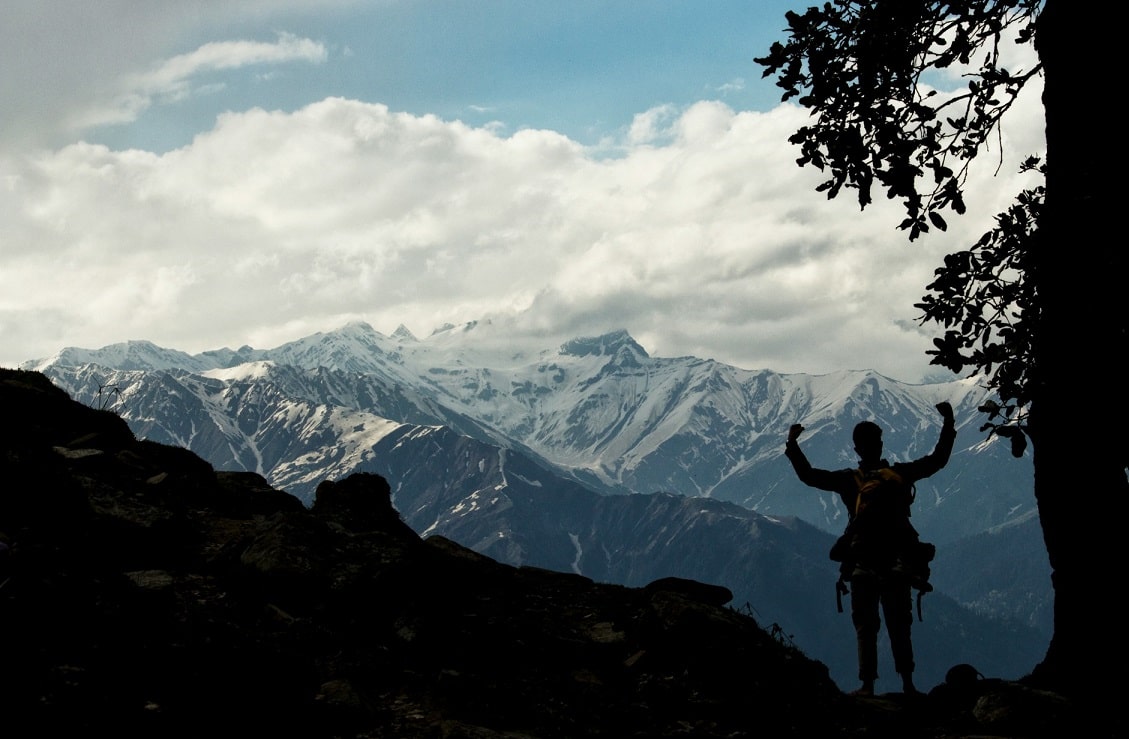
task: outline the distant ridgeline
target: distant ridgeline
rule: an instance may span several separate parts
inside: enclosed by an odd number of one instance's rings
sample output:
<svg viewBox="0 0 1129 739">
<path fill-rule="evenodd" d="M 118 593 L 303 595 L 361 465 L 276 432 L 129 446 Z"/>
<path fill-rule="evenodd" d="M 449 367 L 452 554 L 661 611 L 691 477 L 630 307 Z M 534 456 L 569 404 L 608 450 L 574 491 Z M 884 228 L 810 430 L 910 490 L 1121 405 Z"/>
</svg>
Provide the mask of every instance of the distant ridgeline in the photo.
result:
<svg viewBox="0 0 1129 739">
<path fill-rule="evenodd" d="M 885 428 L 886 454 L 891 460 L 916 458 L 931 450 L 940 427 L 934 404 L 948 399 L 958 414 L 958 447 L 947 469 L 918 485 L 913 524 L 940 547 L 924 621 L 915 627 L 923 684 L 939 680 L 954 660 L 972 662 L 985 674 L 1016 678 L 1034 666 L 1044 651 L 1051 621 L 1049 572 L 1035 515 L 1030 458 L 1013 459 L 1007 444 L 984 439 L 977 411 L 985 392 L 970 380 L 931 385 L 906 385 L 864 370 L 817 376 L 746 370 L 695 358 L 651 358 L 625 331 L 567 342 L 558 349 L 525 357 L 476 347 L 473 326 L 418 340 L 405 330 L 386 337 L 361 323 L 270 349 L 221 350 L 192 356 L 139 341 L 97 350 L 70 349 L 34 364 L 81 402 L 118 411 L 138 436 L 190 449 L 221 470 L 251 470 L 310 504 L 317 483 L 359 471 L 375 472 L 390 480 L 394 505 L 415 532 L 442 535 L 506 563 L 533 565 L 634 586 L 671 574 L 724 585 L 765 620 L 777 623 L 806 652 L 827 663 L 841 684 L 854 683 L 854 649 L 849 618 L 834 610 L 834 569 L 826 553 L 846 517 L 837 498 L 799 485 L 781 452 L 788 425 L 803 422 L 807 455 L 822 467 L 854 466 L 849 431 L 858 420 L 873 419 Z"/>
</svg>

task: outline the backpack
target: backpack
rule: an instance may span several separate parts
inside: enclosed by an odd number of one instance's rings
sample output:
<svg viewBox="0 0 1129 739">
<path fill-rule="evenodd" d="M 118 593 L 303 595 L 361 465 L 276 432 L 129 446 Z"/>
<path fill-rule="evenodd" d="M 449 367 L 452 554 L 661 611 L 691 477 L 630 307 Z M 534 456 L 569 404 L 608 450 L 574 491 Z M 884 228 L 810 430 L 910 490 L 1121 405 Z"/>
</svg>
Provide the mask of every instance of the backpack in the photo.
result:
<svg viewBox="0 0 1129 739">
<path fill-rule="evenodd" d="M 830 550 L 830 558 L 840 563 L 840 572 L 836 587 L 838 611 L 843 612 L 841 596 L 850 593 L 846 584 L 861 561 L 870 564 L 881 562 L 883 573 L 906 580 L 918 592 L 917 601 L 918 616 L 921 621 L 921 597 L 932 590 L 929 564 L 935 557 L 936 549 L 933 544 L 920 541 L 917 531 L 909 521 L 911 505 L 916 496 L 913 483 L 907 485 L 901 476 L 889 466 L 867 471 L 856 469 L 853 473 L 857 489 L 854 509 L 844 532 Z"/>
<path fill-rule="evenodd" d="M 860 468 L 853 471 L 857 492 L 852 519 L 857 521 L 860 517 L 881 516 L 889 520 L 900 516 L 909 517 L 909 507 L 915 499 L 915 489 L 912 484 L 906 485 L 902 477 L 890 467 L 882 467 L 874 470 L 864 471 Z"/>
</svg>

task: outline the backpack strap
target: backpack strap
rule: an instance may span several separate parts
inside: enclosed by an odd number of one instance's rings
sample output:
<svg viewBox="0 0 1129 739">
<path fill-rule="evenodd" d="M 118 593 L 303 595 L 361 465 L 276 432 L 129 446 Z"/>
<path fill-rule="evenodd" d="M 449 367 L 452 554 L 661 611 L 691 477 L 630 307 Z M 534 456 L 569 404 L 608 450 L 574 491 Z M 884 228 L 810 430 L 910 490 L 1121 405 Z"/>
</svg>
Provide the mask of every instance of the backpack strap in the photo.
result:
<svg viewBox="0 0 1129 739">
<path fill-rule="evenodd" d="M 841 574 L 836 583 L 836 600 L 838 613 L 842 613 L 844 612 L 842 600 L 842 596 L 849 594 L 849 590 L 844 579 Z"/>
</svg>

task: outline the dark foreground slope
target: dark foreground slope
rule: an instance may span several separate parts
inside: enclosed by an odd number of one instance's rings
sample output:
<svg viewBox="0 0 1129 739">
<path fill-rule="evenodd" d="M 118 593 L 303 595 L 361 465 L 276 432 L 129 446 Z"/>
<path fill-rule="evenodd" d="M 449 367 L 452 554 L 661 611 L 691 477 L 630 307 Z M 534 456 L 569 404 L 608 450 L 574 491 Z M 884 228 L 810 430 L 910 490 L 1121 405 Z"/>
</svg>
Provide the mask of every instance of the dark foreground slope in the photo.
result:
<svg viewBox="0 0 1129 739">
<path fill-rule="evenodd" d="M 393 511 L 384 478 L 365 474 L 321 485 L 312 510 L 250 473 L 219 473 L 186 450 L 136 440 L 120 417 L 75 403 L 38 373 L 0 370 L 0 461 L 0 531 L 11 548 L 0 559 L 0 636 L 4 641 L 0 680 L 0 721 L 35 737 L 108 732 L 125 737 L 627 737 L 898 736 L 903 737 L 1050 736 L 1076 730 L 1085 714 L 1069 701 L 1004 682 L 977 681 L 964 694 L 944 685 L 928 697 L 857 699 L 839 693 L 823 666 L 770 637 L 751 618 L 728 607 L 725 589 L 674 578 L 635 588 L 599 584 L 580 576 L 502 565 L 438 537 L 421 541 Z"/>
</svg>

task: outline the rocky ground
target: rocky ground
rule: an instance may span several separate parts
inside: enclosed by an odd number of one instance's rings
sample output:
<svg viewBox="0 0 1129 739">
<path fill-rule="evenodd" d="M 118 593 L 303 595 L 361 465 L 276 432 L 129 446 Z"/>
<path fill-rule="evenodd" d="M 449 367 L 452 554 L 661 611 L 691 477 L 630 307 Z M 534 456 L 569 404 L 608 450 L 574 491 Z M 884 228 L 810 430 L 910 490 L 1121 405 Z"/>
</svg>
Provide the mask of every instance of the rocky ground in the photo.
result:
<svg viewBox="0 0 1129 739">
<path fill-rule="evenodd" d="M 669 578 L 638 589 L 597 583 L 581 576 L 502 565 L 443 538 L 421 539 L 398 519 L 384 478 L 363 474 L 321 484 L 312 509 L 253 474 L 219 472 L 184 450 L 137 440 L 118 416 L 75 403 L 38 373 L 0 370 L 0 404 L 6 415 L 0 434 L 0 633 L 5 642 L 0 685 L 4 722 L 32 737 L 109 732 L 119 737 L 467 737 L 924 737 L 1118 735 L 1084 702 L 1019 684 L 982 680 L 940 685 L 926 695 L 857 698 L 840 693 L 823 666 L 766 633 L 751 616 L 729 607 L 729 591 L 707 584 Z"/>
</svg>

